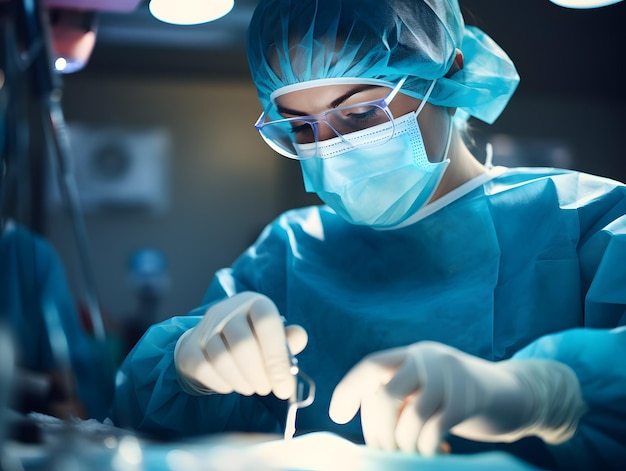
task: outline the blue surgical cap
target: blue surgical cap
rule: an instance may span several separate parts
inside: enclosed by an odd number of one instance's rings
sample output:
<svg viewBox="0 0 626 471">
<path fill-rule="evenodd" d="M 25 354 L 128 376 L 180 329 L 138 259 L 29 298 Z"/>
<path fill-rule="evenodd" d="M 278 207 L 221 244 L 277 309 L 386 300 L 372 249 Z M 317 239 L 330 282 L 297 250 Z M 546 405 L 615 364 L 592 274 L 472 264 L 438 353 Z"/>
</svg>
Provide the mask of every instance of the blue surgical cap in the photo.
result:
<svg viewBox="0 0 626 471">
<path fill-rule="evenodd" d="M 510 57 L 488 36 L 476 27 L 465 25 L 457 0 L 260 0 L 248 28 L 247 49 L 249 66 L 262 106 L 271 116 L 276 113 L 271 97 L 272 93 L 285 86 L 321 79 L 344 78 L 375 79 L 395 83 L 404 76 L 410 76 L 402 89 L 402 93 L 421 99 L 434 78 L 438 80 L 428 101 L 436 105 L 458 108 L 465 117 L 472 116 L 490 124 L 500 115 L 519 83 L 519 77 Z M 464 54 L 464 68 L 447 77 L 456 55 L 456 48 Z"/>
</svg>

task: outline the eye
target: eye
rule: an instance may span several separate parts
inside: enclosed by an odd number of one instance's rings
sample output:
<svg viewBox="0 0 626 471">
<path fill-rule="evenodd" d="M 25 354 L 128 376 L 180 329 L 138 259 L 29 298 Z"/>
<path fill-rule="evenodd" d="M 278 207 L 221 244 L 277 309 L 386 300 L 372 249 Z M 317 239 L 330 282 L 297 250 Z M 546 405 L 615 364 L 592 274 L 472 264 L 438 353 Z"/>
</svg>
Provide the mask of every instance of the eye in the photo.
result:
<svg viewBox="0 0 626 471">
<path fill-rule="evenodd" d="M 348 110 L 347 119 L 357 122 L 362 121 L 366 121 L 375 117 L 380 110 L 374 106 L 366 107 L 352 107 Z"/>
<path fill-rule="evenodd" d="M 300 122 L 292 122 L 292 127 L 290 133 L 295 139 L 299 143 L 307 143 L 314 142 L 315 138 L 314 133 L 313 126 L 311 123 L 298 121 Z M 303 124 L 297 124 L 301 122 Z"/>
<path fill-rule="evenodd" d="M 305 124 L 297 125 L 294 123 L 291 128 L 290 133 L 295 135 L 300 133 L 305 132 L 311 129 L 310 125 L 306 123 Z"/>
<path fill-rule="evenodd" d="M 361 104 L 342 108 L 335 110 L 335 112 L 328 116 L 329 120 L 335 129 L 344 134 L 364 129 L 389 121 L 389 118 L 382 108 L 375 105 L 367 104 Z"/>
</svg>

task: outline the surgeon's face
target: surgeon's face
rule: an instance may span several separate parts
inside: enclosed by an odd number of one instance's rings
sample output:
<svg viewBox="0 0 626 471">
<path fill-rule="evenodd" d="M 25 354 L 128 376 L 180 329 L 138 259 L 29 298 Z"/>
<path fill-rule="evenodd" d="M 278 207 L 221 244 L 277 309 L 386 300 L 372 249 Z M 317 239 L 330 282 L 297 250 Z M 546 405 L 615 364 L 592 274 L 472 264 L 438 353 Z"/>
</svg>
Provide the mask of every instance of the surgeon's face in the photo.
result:
<svg viewBox="0 0 626 471">
<path fill-rule="evenodd" d="M 286 118 L 315 115 L 340 107 L 355 105 L 364 102 L 385 98 L 391 92 L 390 88 L 368 84 L 343 84 L 339 85 L 327 85 L 298 90 L 287 93 L 276 98 L 276 104 L 281 114 Z M 451 125 L 451 120 L 447 109 L 432 105 L 427 103 L 421 111 L 418 117 L 418 123 L 423 137 L 426 150 L 430 160 L 436 162 L 442 160 L 445 147 L 447 134 Z M 421 100 L 410 97 L 400 92 L 394 98 L 389 105 L 389 109 L 395 119 L 416 110 L 421 105 Z M 319 122 L 318 129 L 320 141 L 336 137 L 335 133 L 324 124 Z"/>
</svg>

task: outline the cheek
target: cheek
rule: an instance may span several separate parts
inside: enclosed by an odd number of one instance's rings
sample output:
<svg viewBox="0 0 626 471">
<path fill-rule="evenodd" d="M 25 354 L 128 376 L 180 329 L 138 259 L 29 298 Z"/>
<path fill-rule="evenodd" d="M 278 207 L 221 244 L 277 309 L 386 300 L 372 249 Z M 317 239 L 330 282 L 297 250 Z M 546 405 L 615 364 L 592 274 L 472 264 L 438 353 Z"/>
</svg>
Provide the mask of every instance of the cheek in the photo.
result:
<svg viewBox="0 0 626 471">
<path fill-rule="evenodd" d="M 428 157 L 431 162 L 438 162 L 442 160 L 446 145 L 449 129 L 451 121 L 446 108 L 432 106 L 426 105 L 418 117 L 418 122 Z"/>
</svg>

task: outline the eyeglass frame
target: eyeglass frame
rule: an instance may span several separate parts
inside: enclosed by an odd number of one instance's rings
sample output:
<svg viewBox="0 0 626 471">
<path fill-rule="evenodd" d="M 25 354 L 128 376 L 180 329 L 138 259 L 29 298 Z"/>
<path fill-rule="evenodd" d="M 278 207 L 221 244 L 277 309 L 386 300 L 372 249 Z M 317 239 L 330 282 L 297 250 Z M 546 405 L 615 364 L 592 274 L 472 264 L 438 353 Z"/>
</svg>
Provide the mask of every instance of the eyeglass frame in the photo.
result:
<svg viewBox="0 0 626 471">
<path fill-rule="evenodd" d="M 313 128 L 315 145 L 319 144 L 318 133 L 319 122 L 323 122 L 345 143 L 353 147 L 358 147 L 346 140 L 341 133 L 334 129 L 325 117 L 329 114 L 349 108 L 367 106 L 376 106 L 383 110 L 387 115 L 392 126 L 395 126 L 394 121 L 394 117 L 389 107 L 390 103 L 400 91 L 405 82 L 410 76 L 406 75 L 398 82 L 384 98 L 357 103 L 350 105 L 331 109 L 315 115 L 299 116 L 263 122 L 268 114 L 264 109 L 254 125 L 254 126 L 266 143 L 276 152 L 285 157 L 297 160 L 304 160 L 315 157 L 315 154 L 308 157 L 302 157 L 297 154 L 290 154 L 269 138 L 265 136 L 262 130 L 266 125 L 278 123 L 288 123 L 293 121 L 306 122 Z M 391 134 L 393 134 L 393 127 Z"/>
</svg>

